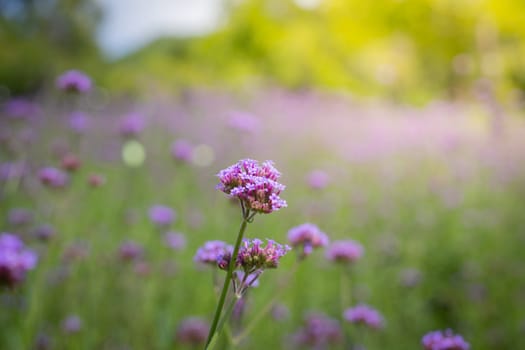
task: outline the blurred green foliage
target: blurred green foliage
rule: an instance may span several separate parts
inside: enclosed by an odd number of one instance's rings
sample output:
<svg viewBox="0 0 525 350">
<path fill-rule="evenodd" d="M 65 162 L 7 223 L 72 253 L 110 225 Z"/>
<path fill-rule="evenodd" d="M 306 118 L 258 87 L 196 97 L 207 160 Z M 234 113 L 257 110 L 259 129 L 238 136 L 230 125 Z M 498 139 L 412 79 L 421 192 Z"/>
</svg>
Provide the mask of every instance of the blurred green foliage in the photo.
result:
<svg viewBox="0 0 525 350">
<path fill-rule="evenodd" d="M 316 87 L 348 90 L 361 95 L 382 95 L 398 100 L 422 102 L 435 97 L 466 97 L 480 78 L 492 81 L 500 95 L 507 97 L 525 88 L 525 65 L 520 58 L 525 52 L 525 6 L 522 0 L 419 0 L 415 1 L 385 0 L 370 2 L 339 0 L 253 0 L 247 1 L 223 0 L 225 14 L 223 24 L 217 31 L 204 37 L 187 39 L 162 39 L 134 54 L 108 66 L 102 64 L 93 40 L 93 32 L 101 12 L 88 0 L 41 1 L 60 10 L 47 17 L 36 10 L 34 16 L 15 20 L 15 25 L 27 36 L 27 24 L 38 32 L 27 43 L 12 29 L 13 20 L 4 16 L 2 26 L 11 28 L 8 35 L 2 35 L 0 40 L 4 46 L 13 48 L 0 54 L 2 65 L 1 78 L 9 77 L 8 84 L 19 90 L 35 87 L 30 78 L 36 75 L 37 82 L 50 71 L 47 67 L 69 67 L 65 64 L 90 68 L 104 85 L 112 90 L 142 91 L 145 87 L 158 86 L 178 89 L 182 87 L 207 85 L 236 88 L 262 84 L 276 84 L 297 89 Z M 33 6 L 35 1 L 18 1 Z"/>
<path fill-rule="evenodd" d="M 94 39 L 93 34 L 101 14 L 98 7 L 90 0 L 0 0 L 0 46 L 5 49 L 0 50 L 0 85 L 7 87 L 12 94 L 16 94 L 32 92 L 42 87 L 48 81 L 53 79 L 57 71 L 67 68 L 72 64 L 87 70 L 99 70 L 102 64 L 98 49 Z"/>
</svg>

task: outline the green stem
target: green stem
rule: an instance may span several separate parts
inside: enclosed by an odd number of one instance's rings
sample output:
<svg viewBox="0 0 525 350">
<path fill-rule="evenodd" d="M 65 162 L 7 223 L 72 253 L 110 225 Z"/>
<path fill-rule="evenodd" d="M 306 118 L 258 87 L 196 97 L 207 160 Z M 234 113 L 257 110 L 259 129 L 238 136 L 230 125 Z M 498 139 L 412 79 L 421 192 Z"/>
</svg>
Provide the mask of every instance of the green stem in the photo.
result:
<svg viewBox="0 0 525 350">
<path fill-rule="evenodd" d="M 214 317 L 206 343 L 205 350 L 208 349 L 211 342 L 216 333 L 221 314 L 229 288 L 235 266 L 238 253 L 242 240 L 248 222 L 247 219 L 247 215 L 243 215 L 243 220 L 241 225 L 239 231 L 236 243 L 231 257 L 229 266 L 222 290 L 217 306 Z"/>
<path fill-rule="evenodd" d="M 286 289 L 286 285 L 281 287 L 281 288 L 278 292 L 274 294 L 274 296 L 252 320 L 244 329 L 242 332 L 233 338 L 233 344 L 236 346 L 251 332 L 268 312 L 270 312 L 275 303 L 281 298 L 283 294 Z M 296 260 L 292 268 L 287 276 L 284 280 L 286 282 L 290 281 L 291 278 L 295 273 L 297 269 L 299 260 Z"/>
</svg>

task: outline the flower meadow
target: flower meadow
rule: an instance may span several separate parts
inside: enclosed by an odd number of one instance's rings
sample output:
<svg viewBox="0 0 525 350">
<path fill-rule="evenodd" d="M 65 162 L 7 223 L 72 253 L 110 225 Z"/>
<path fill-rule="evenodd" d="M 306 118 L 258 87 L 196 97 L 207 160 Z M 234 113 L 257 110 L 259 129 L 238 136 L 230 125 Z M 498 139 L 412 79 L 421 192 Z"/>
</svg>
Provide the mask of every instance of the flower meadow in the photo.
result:
<svg viewBox="0 0 525 350">
<path fill-rule="evenodd" d="M 518 109 L 496 116 L 484 104 L 437 101 L 421 108 L 397 107 L 381 101 L 358 101 L 347 95 L 316 92 L 291 92 L 271 88 L 253 93 L 187 89 L 182 94 L 136 99 L 108 95 L 85 73 L 73 69 L 56 78 L 55 86 L 36 96 L 6 98 L 1 105 L 0 161 L 0 349 L 305 349 L 476 350 L 525 348 L 525 262 L 522 251 L 525 243 L 525 122 Z"/>
</svg>

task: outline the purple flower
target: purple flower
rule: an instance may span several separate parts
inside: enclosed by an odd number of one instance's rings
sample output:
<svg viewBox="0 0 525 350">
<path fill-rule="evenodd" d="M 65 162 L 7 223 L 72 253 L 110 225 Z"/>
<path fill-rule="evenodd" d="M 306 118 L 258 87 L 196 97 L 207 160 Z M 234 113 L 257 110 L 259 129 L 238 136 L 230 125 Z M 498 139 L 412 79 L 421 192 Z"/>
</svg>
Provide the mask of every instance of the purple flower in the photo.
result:
<svg viewBox="0 0 525 350">
<path fill-rule="evenodd" d="M 357 305 L 358 306 L 345 310 L 343 314 L 344 319 L 351 323 L 359 324 L 363 324 L 371 328 L 376 329 L 381 329 L 384 325 L 384 321 L 382 315 L 376 310 L 364 304 Z"/>
<path fill-rule="evenodd" d="M 195 317 L 190 317 L 181 321 L 176 333 L 176 340 L 181 343 L 197 346 L 204 344 L 208 334 L 209 328 L 210 328 L 208 322 L 201 318 Z"/>
<path fill-rule="evenodd" d="M 172 208 L 165 206 L 159 205 L 155 205 L 150 208 L 149 213 L 149 217 L 152 222 L 156 225 L 161 226 L 168 226 L 174 221 L 176 216 L 175 212 Z"/>
<path fill-rule="evenodd" d="M 62 330 L 66 333 L 76 333 L 80 331 L 82 327 L 82 321 L 79 316 L 75 315 L 70 315 L 62 321 Z"/>
<path fill-rule="evenodd" d="M 8 216 L 8 221 L 10 225 L 15 226 L 20 226 L 30 224 L 33 220 L 33 213 L 30 211 L 26 209 L 22 208 L 14 208 L 9 211 Z"/>
<path fill-rule="evenodd" d="M 308 174 L 306 179 L 309 186 L 313 189 L 321 189 L 325 188 L 328 184 L 330 180 L 330 179 L 329 175 L 325 172 L 321 170 L 314 170 Z"/>
<path fill-rule="evenodd" d="M 470 344 L 465 341 L 461 335 L 454 334 L 451 329 L 448 329 L 444 331 L 433 331 L 428 333 L 424 335 L 421 342 L 425 350 L 466 350 L 470 349 Z"/>
<path fill-rule="evenodd" d="M 286 187 L 276 181 L 281 175 L 274 167 L 272 161 L 267 161 L 259 165 L 257 161 L 249 159 L 245 159 L 219 172 L 218 176 L 220 181 L 216 188 L 227 194 L 233 198 L 239 198 L 244 208 L 249 211 L 251 210 L 256 213 L 270 213 L 279 209 L 287 206 L 286 201 L 279 197 L 280 194 Z"/>
<path fill-rule="evenodd" d="M 119 127 L 120 134 L 125 137 L 135 137 L 139 135 L 145 127 L 145 120 L 143 116 L 135 113 L 132 113 L 125 116 L 120 120 Z"/>
<path fill-rule="evenodd" d="M 69 117 L 69 128 L 73 131 L 78 134 L 83 134 L 89 127 L 90 123 L 90 119 L 88 115 L 82 112 L 78 111 L 71 113 Z"/>
<path fill-rule="evenodd" d="M 243 132 L 250 133 L 254 133 L 258 131 L 261 127 L 261 123 L 259 119 L 255 116 L 251 114 L 244 112 L 237 111 L 233 111 L 229 113 L 228 125 L 234 129 Z"/>
<path fill-rule="evenodd" d="M 122 243 L 119 248 L 119 256 L 122 260 L 129 261 L 136 260 L 140 259 L 143 255 L 144 250 L 142 246 L 132 241 L 127 241 L 123 243 Z"/>
<path fill-rule="evenodd" d="M 342 339 L 342 333 L 338 321 L 328 317 L 320 313 L 314 313 L 316 314 L 311 314 L 305 319 L 305 323 L 303 327 L 293 335 L 294 344 L 295 343 L 300 346 L 314 347 L 318 349 L 323 349 L 331 345 L 339 343 Z"/>
<path fill-rule="evenodd" d="M 288 231 L 288 239 L 292 247 L 301 247 L 302 249 L 301 256 L 304 257 L 308 255 L 312 252 L 314 248 L 321 247 L 328 245 L 329 241 L 328 236 L 323 232 L 315 225 L 310 223 L 306 223 L 301 225 L 294 227 Z"/>
<path fill-rule="evenodd" d="M 331 261 L 345 263 L 351 263 L 356 261 L 360 259 L 364 253 L 363 247 L 358 243 L 352 240 L 344 240 L 342 241 L 336 241 L 331 244 L 327 249 L 326 254 L 326 258 Z"/>
<path fill-rule="evenodd" d="M 27 165 L 24 163 L 6 162 L 0 164 L 0 180 L 6 181 L 19 178 L 23 176 L 27 173 Z"/>
<path fill-rule="evenodd" d="M 36 266 L 37 260 L 37 255 L 32 250 L 26 249 L 23 242 L 16 235 L 8 233 L 0 233 L 0 285 L 3 286 L 14 287 L 23 281 L 27 271 L 32 269 Z"/>
<path fill-rule="evenodd" d="M 4 106 L 4 111 L 6 115 L 14 119 L 22 119 L 29 118 L 34 116 L 40 112 L 40 108 L 34 103 L 24 98 L 14 98 L 6 102 Z"/>
<path fill-rule="evenodd" d="M 177 232 L 176 232 L 171 231 L 166 233 L 164 237 L 165 239 L 166 245 L 175 250 L 179 250 L 184 248 L 186 245 L 186 238 L 184 234 Z"/>
<path fill-rule="evenodd" d="M 46 186 L 53 188 L 58 188 L 65 187 L 68 183 L 69 179 L 68 175 L 64 172 L 56 168 L 52 167 L 46 167 L 39 170 L 38 176 L 41 182 Z"/>
<path fill-rule="evenodd" d="M 194 257 L 194 261 L 205 264 L 209 264 L 215 266 L 217 265 L 217 259 L 222 256 L 233 251 L 233 247 L 222 241 L 215 240 L 206 242 L 203 246 L 198 249 Z"/>
<path fill-rule="evenodd" d="M 51 226 L 47 224 L 42 224 L 44 225 L 37 226 L 32 232 L 33 235 L 38 239 L 43 241 L 47 241 L 55 235 L 55 229 Z"/>
<path fill-rule="evenodd" d="M 80 71 L 76 70 L 69 70 L 64 73 L 57 78 L 56 83 L 57 88 L 64 91 L 69 92 L 82 93 L 86 93 L 90 91 L 92 87 L 92 83 L 90 78 L 84 73 Z"/>
<path fill-rule="evenodd" d="M 262 241 L 258 239 L 244 239 L 239 249 L 236 264 L 236 266 L 242 268 L 244 272 L 250 274 L 256 271 L 271 268 L 277 268 L 280 258 L 284 256 L 291 248 L 288 246 L 279 244 L 272 240 L 267 239 L 267 244 L 264 246 Z M 227 271 L 231 258 L 231 252 L 228 252 L 217 259 L 218 267 Z"/>
<path fill-rule="evenodd" d="M 180 139 L 174 142 L 171 147 L 171 153 L 174 159 L 186 162 L 190 162 L 192 160 L 193 152 L 193 147 L 188 141 Z"/>
</svg>

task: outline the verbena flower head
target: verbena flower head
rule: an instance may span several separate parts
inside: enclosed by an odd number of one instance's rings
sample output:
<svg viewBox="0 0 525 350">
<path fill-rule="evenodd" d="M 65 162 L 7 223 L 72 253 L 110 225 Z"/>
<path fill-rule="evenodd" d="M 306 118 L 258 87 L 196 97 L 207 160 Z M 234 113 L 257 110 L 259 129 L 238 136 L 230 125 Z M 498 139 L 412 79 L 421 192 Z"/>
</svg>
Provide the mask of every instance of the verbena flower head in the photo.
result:
<svg viewBox="0 0 525 350">
<path fill-rule="evenodd" d="M 24 244 L 17 235 L 7 233 L 0 233 L 0 286 L 14 287 L 23 281 L 27 271 L 32 269 L 36 266 L 37 260 L 37 255 L 32 250 L 26 249 Z"/>
<path fill-rule="evenodd" d="M 166 245 L 171 248 L 175 250 L 179 250 L 183 249 L 186 245 L 186 238 L 184 234 L 179 232 L 168 231 L 164 236 Z"/>
<path fill-rule="evenodd" d="M 137 243 L 132 241 L 127 241 L 123 243 L 122 243 L 119 248 L 119 256 L 122 260 L 129 261 L 137 260 L 141 258 L 142 258 L 144 251 L 143 247 Z"/>
<path fill-rule="evenodd" d="M 203 319 L 196 317 L 190 317 L 181 321 L 176 333 L 176 340 L 181 343 L 196 346 L 204 344 L 208 334 L 209 328 L 210 328 L 208 322 Z"/>
<path fill-rule="evenodd" d="M 121 118 L 119 125 L 119 130 L 120 134 L 124 137 L 136 137 L 142 132 L 145 127 L 145 120 L 143 116 L 139 114 L 135 113 L 131 113 Z"/>
<path fill-rule="evenodd" d="M 3 109 L 6 115 L 14 119 L 23 119 L 30 118 L 36 115 L 40 112 L 39 106 L 32 102 L 24 98 L 14 98 L 6 102 Z"/>
<path fill-rule="evenodd" d="M 338 321 L 328 317 L 320 313 L 316 313 L 314 314 L 310 314 L 305 320 L 304 326 L 297 332 L 293 336 L 294 343 L 300 346 L 304 346 L 313 347 L 317 349 L 323 349 L 331 345 L 339 343 L 342 339 L 342 333 Z"/>
<path fill-rule="evenodd" d="M 57 78 L 56 83 L 57 88 L 61 90 L 69 92 L 82 93 L 86 93 L 90 91 L 92 87 L 92 83 L 90 78 L 84 73 L 78 70 L 69 70 L 64 73 Z"/>
<path fill-rule="evenodd" d="M 345 310 L 343 314 L 344 319 L 351 323 L 362 324 L 374 329 L 379 329 L 383 328 L 384 324 L 383 316 L 376 310 L 365 304 L 361 304 L 357 306 L 346 310 Z"/>
<path fill-rule="evenodd" d="M 262 270 L 270 268 L 277 268 L 280 258 L 284 256 L 291 248 L 289 246 L 279 244 L 272 240 L 267 239 L 267 244 L 265 245 L 260 239 L 244 239 L 239 250 L 236 263 L 236 267 L 242 268 L 244 272 L 249 274 L 258 270 Z M 231 259 L 231 252 L 227 252 L 227 253 L 219 257 L 217 261 L 219 268 L 227 270 Z"/>
<path fill-rule="evenodd" d="M 343 263 L 351 263 L 356 261 L 360 259 L 364 253 L 363 247 L 358 243 L 352 240 L 334 241 L 328 248 L 326 252 L 326 258 L 331 261 Z"/>
<path fill-rule="evenodd" d="M 229 115 L 228 124 L 233 129 L 243 132 L 250 133 L 254 133 L 260 130 L 261 125 L 261 121 L 255 116 L 249 113 L 245 112 L 236 111 L 232 111 Z"/>
<path fill-rule="evenodd" d="M 74 111 L 76 112 L 71 113 L 69 117 L 69 128 L 74 132 L 78 134 L 82 134 L 86 132 L 90 125 L 90 118 L 85 113 L 78 111 Z"/>
<path fill-rule="evenodd" d="M 330 180 L 330 179 L 329 175 L 325 172 L 321 170 L 313 170 L 307 175 L 307 179 L 306 179 L 309 186 L 313 189 L 321 189 L 325 188 L 328 184 Z"/>
<path fill-rule="evenodd" d="M 160 205 L 155 205 L 150 208 L 149 213 L 149 217 L 152 222 L 156 225 L 161 226 L 168 226 L 174 221 L 176 216 L 175 211 L 171 208 L 166 206 Z"/>
<path fill-rule="evenodd" d="M 58 188 L 65 187 L 69 181 L 69 177 L 66 173 L 59 169 L 52 167 L 46 167 L 39 170 L 38 176 L 42 184 L 48 187 L 54 188 Z"/>
<path fill-rule="evenodd" d="M 194 261 L 199 263 L 212 265 L 215 266 L 217 265 L 217 259 L 222 256 L 233 251 L 233 247 L 225 242 L 217 240 L 208 241 L 202 246 L 198 249 L 194 257 Z"/>
<path fill-rule="evenodd" d="M 277 181 L 281 174 L 276 170 L 271 161 L 264 161 L 261 166 L 257 161 L 249 159 L 245 159 L 219 172 L 218 175 L 220 182 L 216 188 L 233 198 L 238 198 L 246 210 L 258 213 L 270 213 L 287 206 L 287 202 L 279 197 L 280 194 L 286 187 Z"/>
<path fill-rule="evenodd" d="M 34 218 L 33 214 L 30 210 L 23 208 L 14 208 L 10 210 L 9 209 L 7 221 L 10 225 L 15 226 L 20 226 L 27 225 L 32 223 Z"/>
<path fill-rule="evenodd" d="M 82 328 L 82 321 L 80 317 L 76 315 L 70 315 L 62 321 L 62 329 L 65 333 L 69 333 L 70 334 L 79 332 Z"/>
<path fill-rule="evenodd" d="M 448 329 L 444 331 L 433 331 L 428 333 L 424 335 L 421 342 L 425 350 L 466 350 L 470 349 L 470 344 L 465 341 L 461 335 L 454 334 L 451 329 Z"/>
<path fill-rule="evenodd" d="M 171 147 L 171 153 L 173 157 L 175 160 L 179 160 L 185 162 L 189 162 L 192 160 L 193 152 L 193 147 L 188 141 L 181 139 L 174 142 Z"/>
<path fill-rule="evenodd" d="M 306 223 L 301 225 L 294 227 L 288 231 L 288 240 L 293 248 L 298 247 L 302 249 L 301 256 L 306 256 L 312 253 L 313 249 L 318 247 L 322 247 L 328 245 L 329 239 L 327 235 L 319 229 L 316 225 L 310 223 Z"/>
<path fill-rule="evenodd" d="M 43 241 L 47 241 L 53 237 L 56 233 L 54 227 L 48 224 L 43 224 L 38 226 L 32 230 L 32 235 L 36 238 Z"/>
</svg>

